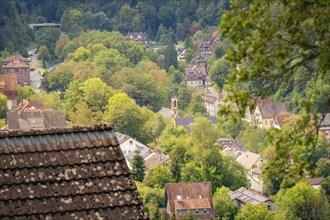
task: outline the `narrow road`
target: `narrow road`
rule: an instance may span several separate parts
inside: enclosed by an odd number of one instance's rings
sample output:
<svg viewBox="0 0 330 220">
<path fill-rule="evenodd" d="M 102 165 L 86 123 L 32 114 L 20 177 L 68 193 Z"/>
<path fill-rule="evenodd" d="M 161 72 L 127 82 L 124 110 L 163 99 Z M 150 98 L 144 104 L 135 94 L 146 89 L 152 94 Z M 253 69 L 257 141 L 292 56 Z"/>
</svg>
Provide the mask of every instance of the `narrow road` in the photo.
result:
<svg viewBox="0 0 330 220">
<path fill-rule="evenodd" d="M 38 54 L 36 54 L 36 49 L 32 49 L 28 52 L 32 54 L 31 62 L 30 64 L 35 66 L 35 70 L 31 70 L 30 73 L 30 86 L 36 90 L 38 92 L 40 92 L 41 82 L 42 77 L 38 70 L 43 69 L 37 66 L 39 65 L 38 58 Z M 57 69 L 57 68 L 60 64 L 61 63 L 57 63 L 50 67 L 50 68 L 46 71 L 51 72 Z"/>
<path fill-rule="evenodd" d="M 41 80 L 41 76 L 37 70 L 42 69 L 38 67 L 38 63 L 37 54 L 35 54 L 36 50 L 37 49 L 33 49 L 28 52 L 31 52 L 32 56 L 31 61 L 31 65 L 33 65 L 35 66 L 35 70 L 31 70 L 30 73 L 30 86 L 36 90 L 38 92 L 40 92 Z"/>
</svg>

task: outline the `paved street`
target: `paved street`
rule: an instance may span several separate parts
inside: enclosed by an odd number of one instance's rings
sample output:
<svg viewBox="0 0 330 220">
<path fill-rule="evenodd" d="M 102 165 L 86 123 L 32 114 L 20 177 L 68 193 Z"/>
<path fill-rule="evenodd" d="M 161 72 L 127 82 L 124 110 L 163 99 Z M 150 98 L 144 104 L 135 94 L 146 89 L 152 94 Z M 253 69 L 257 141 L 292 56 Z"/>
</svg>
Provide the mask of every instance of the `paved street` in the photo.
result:
<svg viewBox="0 0 330 220">
<path fill-rule="evenodd" d="M 37 54 L 35 54 L 36 49 L 31 49 L 33 50 L 28 51 L 32 53 L 31 65 L 33 65 L 35 66 L 35 70 L 32 71 L 31 69 L 30 74 L 30 83 L 31 87 L 35 89 L 38 93 L 40 90 L 41 80 L 41 76 L 38 72 L 39 69 L 42 69 L 38 67 L 38 63 Z"/>
</svg>

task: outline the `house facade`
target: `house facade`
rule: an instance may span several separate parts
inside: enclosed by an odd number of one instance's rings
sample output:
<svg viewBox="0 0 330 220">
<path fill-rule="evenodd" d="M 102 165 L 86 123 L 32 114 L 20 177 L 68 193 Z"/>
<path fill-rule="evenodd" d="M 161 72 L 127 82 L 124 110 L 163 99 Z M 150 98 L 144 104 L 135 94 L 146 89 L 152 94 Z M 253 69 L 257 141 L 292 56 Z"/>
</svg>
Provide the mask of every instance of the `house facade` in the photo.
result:
<svg viewBox="0 0 330 220">
<path fill-rule="evenodd" d="M 30 85 L 30 70 L 29 61 L 28 59 L 23 57 L 20 55 L 13 55 L 6 58 L 2 61 L 3 63 L 3 70 L 4 74 L 9 74 L 13 73 L 16 74 L 18 86 L 19 85 L 21 86 Z"/>
<path fill-rule="evenodd" d="M 222 99 L 220 94 L 215 95 L 213 94 L 202 94 L 202 97 L 204 101 L 204 105 L 208 114 L 211 116 L 217 116 L 217 114 L 221 106 L 225 104 Z"/>
<path fill-rule="evenodd" d="M 43 103 L 40 101 L 36 101 L 22 100 L 19 104 L 11 109 L 7 113 L 7 118 L 8 130 L 26 130 L 37 129 L 58 128 L 63 128 L 67 127 L 64 111 L 61 110 L 45 109 Z"/>
<path fill-rule="evenodd" d="M 242 165 L 247 171 L 247 178 L 251 184 L 250 188 L 258 192 L 262 192 L 263 190 L 263 182 L 260 177 L 262 172 L 264 161 L 264 160 L 260 154 L 257 154 L 249 151 L 245 151 L 240 154 L 236 159 L 236 161 Z"/>
<path fill-rule="evenodd" d="M 16 106 L 18 97 L 18 87 L 16 74 L 11 73 L 13 74 L 8 74 L 0 75 L 0 93 L 4 94 L 7 98 L 7 109 L 9 109 L 9 111 L 12 107 Z"/>
<path fill-rule="evenodd" d="M 125 40 L 128 41 L 133 41 L 142 43 L 146 45 L 147 43 L 147 39 L 145 35 L 141 32 L 127 32 L 129 33 L 125 36 Z"/>
<path fill-rule="evenodd" d="M 255 109 L 247 109 L 245 113 L 245 118 L 244 120 L 253 124 L 261 128 L 269 129 L 269 128 L 273 127 L 273 123 L 275 116 L 282 112 L 287 112 L 284 103 L 277 103 L 272 100 L 268 99 L 263 99 L 255 98 L 254 101 L 255 105 Z"/>
<path fill-rule="evenodd" d="M 189 182 L 187 183 L 169 183 L 165 185 L 165 199 L 166 219 L 172 219 L 174 215 L 176 219 L 183 219 L 189 212 L 193 214 L 195 219 L 215 219 L 215 214 L 212 199 L 212 188 L 210 182 Z"/>
<path fill-rule="evenodd" d="M 207 84 L 208 80 L 208 76 L 206 68 L 206 64 L 200 63 L 196 64 L 190 64 L 186 70 L 185 71 L 185 78 L 186 86 L 189 87 L 195 87 L 200 86 L 205 87 Z"/>
</svg>

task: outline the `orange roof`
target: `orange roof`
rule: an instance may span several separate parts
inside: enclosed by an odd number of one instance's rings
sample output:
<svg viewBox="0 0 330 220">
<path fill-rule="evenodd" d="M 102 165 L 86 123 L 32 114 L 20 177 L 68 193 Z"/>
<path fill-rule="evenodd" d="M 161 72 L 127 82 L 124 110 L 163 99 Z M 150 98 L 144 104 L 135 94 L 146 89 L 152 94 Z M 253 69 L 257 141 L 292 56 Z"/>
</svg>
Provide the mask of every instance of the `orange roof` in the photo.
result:
<svg viewBox="0 0 330 220">
<path fill-rule="evenodd" d="M 5 64 L 3 68 L 30 68 L 30 66 L 29 65 L 25 63 L 20 60 L 13 60 L 13 61 L 6 64 Z"/>
<path fill-rule="evenodd" d="M 212 32 L 211 36 L 213 37 L 211 38 L 215 38 L 219 33 L 219 30 Z"/>
<path fill-rule="evenodd" d="M 4 86 L 6 88 L 3 90 L 12 91 L 17 91 L 18 89 L 17 78 L 16 74 L 12 73 L 10 74 L 8 74 L 0 75 L 0 84 Z"/>
<path fill-rule="evenodd" d="M 3 63 L 8 62 L 12 62 L 12 60 L 20 60 L 24 62 L 29 62 L 29 61 L 28 59 L 24 57 L 19 54 L 15 54 L 13 55 L 12 55 L 4 59 L 3 58 Z"/>
<path fill-rule="evenodd" d="M 183 198 L 181 201 L 175 200 L 174 203 L 175 210 L 181 210 L 198 209 L 206 209 L 211 208 L 211 203 L 210 205 L 209 199 L 204 198 L 200 199 L 189 199 Z"/>
<path fill-rule="evenodd" d="M 169 183 L 165 185 L 166 194 L 172 211 L 173 212 L 178 209 L 191 209 L 206 208 L 213 209 L 211 182 L 189 182 L 187 183 Z"/>
</svg>

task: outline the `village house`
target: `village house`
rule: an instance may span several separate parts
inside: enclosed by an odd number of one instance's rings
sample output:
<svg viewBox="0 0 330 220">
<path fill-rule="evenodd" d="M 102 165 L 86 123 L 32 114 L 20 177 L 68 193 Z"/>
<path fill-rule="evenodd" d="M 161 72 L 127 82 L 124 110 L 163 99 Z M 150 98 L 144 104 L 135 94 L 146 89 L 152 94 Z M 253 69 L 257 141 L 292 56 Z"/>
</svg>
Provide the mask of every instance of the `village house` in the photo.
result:
<svg viewBox="0 0 330 220">
<path fill-rule="evenodd" d="M 217 114 L 221 106 L 225 104 L 223 101 L 222 96 L 221 94 L 213 95 L 215 94 L 203 94 L 202 97 L 204 101 L 204 105 L 208 114 L 211 116 L 217 116 Z"/>
<path fill-rule="evenodd" d="M 67 127 L 65 115 L 63 110 L 45 109 L 43 102 L 39 101 L 22 100 L 18 105 L 10 109 L 7 113 L 7 122 L 9 130 L 25 130 L 36 129 L 57 128 L 62 128 Z"/>
<path fill-rule="evenodd" d="M 116 137 L 118 140 L 121 150 L 122 151 L 127 163 L 128 166 L 131 170 L 132 168 L 132 163 L 134 155 L 137 153 L 145 159 L 145 158 L 153 152 L 150 148 L 131 137 L 127 135 L 117 132 L 115 132 Z"/>
<path fill-rule="evenodd" d="M 7 109 L 11 109 L 14 106 L 16 106 L 18 97 L 18 87 L 16 74 L 12 74 L 14 73 L 10 74 L 0 75 L 0 93 L 1 93 L 7 97 Z"/>
<path fill-rule="evenodd" d="M 128 41 L 133 41 L 142 43 L 146 45 L 147 43 L 147 39 L 145 35 L 141 32 L 127 32 L 129 33 L 125 36 L 125 40 Z"/>
<path fill-rule="evenodd" d="M 324 135 L 325 139 L 328 144 L 330 144 L 330 113 L 326 113 L 324 116 L 323 120 L 319 122 L 320 124 L 319 132 Z M 322 118 L 322 115 L 320 115 L 320 118 Z"/>
<path fill-rule="evenodd" d="M 234 191 L 229 191 L 228 195 L 229 194 L 232 200 L 236 207 L 240 208 L 244 207 L 245 204 L 248 203 L 256 205 L 262 203 L 266 203 L 268 208 L 268 210 L 273 211 L 275 210 L 275 206 L 274 201 L 273 201 L 267 197 L 264 196 L 254 191 L 250 190 L 249 190 L 243 187 L 242 187 Z"/>
<path fill-rule="evenodd" d="M 17 55 L 12 55 L 6 58 L 2 61 L 3 63 L 3 70 L 4 74 L 9 74 L 13 73 L 16 74 L 18 86 L 19 85 L 21 86 L 30 85 L 30 70 L 29 61 L 28 59 L 21 56 L 22 55 L 15 54 Z"/>
<path fill-rule="evenodd" d="M 263 183 L 260 177 L 262 172 L 263 166 L 264 161 L 261 155 L 248 151 L 244 152 L 242 152 L 236 159 L 236 161 L 242 165 L 247 171 L 247 178 L 251 184 L 250 188 L 256 191 L 261 192 L 263 191 Z"/>
<path fill-rule="evenodd" d="M 186 49 L 182 48 L 178 48 L 177 51 L 177 61 L 180 62 L 185 62 Z"/>
<path fill-rule="evenodd" d="M 255 108 L 251 110 L 247 108 L 246 111 L 244 120 L 248 122 L 252 123 L 261 128 L 263 128 L 267 129 L 272 127 L 275 116 L 279 114 L 281 112 L 287 112 L 284 103 L 276 103 L 272 100 L 268 99 L 261 99 L 257 98 L 254 100 L 255 104 Z"/>
<path fill-rule="evenodd" d="M 290 123 L 289 118 L 295 115 L 293 114 L 291 114 L 287 112 L 281 112 L 275 116 L 273 122 L 272 127 L 279 129 L 281 129 L 285 124 Z"/>
<path fill-rule="evenodd" d="M 212 188 L 210 182 L 189 182 L 185 183 L 169 183 L 165 185 L 165 199 L 166 219 L 171 219 L 175 215 L 175 219 L 182 219 L 190 212 L 194 215 L 195 219 L 215 219 L 215 214 L 212 199 Z"/>
<path fill-rule="evenodd" d="M 220 42 L 221 38 L 221 34 L 220 34 L 219 30 L 215 30 L 217 31 L 212 32 L 211 37 L 212 39 L 211 40 L 213 45 L 214 45 Z"/>
<path fill-rule="evenodd" d="M 107 124 L 91 126 L 49 129 L 29 131 L 12 131 L 0 132 L 0 219 L 119 219 L 149 219 L 130 171 L 127 166 L 123 155 L 121 151 L 112 126 Z"/>
<path fill-rule="evenodd" d="M 204 88 L 207 84 L 208 80 L 208 76 L 206 68 L 206 64 L 200 63 L 196 64 L 189 64 L 188 68 L 186 68 L 185 73 L 185 78 L 186 86 L 189 87 L 203 86 Z"/>
<path fill-rule="evenodd" d="M 160 151 L 155 151 L 153 152 L 147 156 L 146 156 L 144 160 L 145 164 L 147 170 L 150 170 L 157 166 L 165 166 L 169 161 L 169 156 L 168 156 L 164 154 Z"/>
<path fill-rule="evenodd" d="M 194 122 L 194 118 L 188 117 L 186 118 L 176 118 L 174 119 L 174 123 L 175 127 L 182 126 L 187 130 L 188 134 L 190 134 L 190 130 L 189 125 L 193 124 Z M 217 121 L 216 116 L 209 116 L 207 117 L 206 117 L 210 122 L 212 124 L 217 124 Z"/>
</svg>

